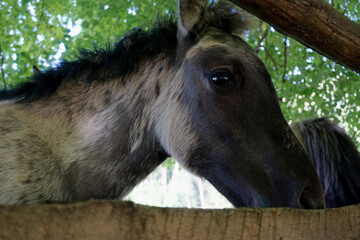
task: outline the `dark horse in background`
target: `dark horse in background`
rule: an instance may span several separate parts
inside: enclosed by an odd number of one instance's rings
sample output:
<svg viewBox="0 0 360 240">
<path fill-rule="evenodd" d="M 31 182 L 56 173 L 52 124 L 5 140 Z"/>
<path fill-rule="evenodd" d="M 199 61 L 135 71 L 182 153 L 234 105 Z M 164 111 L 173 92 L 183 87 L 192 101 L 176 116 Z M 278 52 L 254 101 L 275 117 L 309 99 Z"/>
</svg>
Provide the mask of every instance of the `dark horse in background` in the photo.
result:
<svg viewBox="0 0 360 240">
<path fill-rule="evenodd" d="M 295 123 L 291 127 L 293 131 L 308 152 L 316 168 L 320 178 L 324 191 L 326 207 L 338 207 L 360 203 L 360 155 L 354 143 L 344 130 L 334 123 L 326 118 L 318 118 Z"/>
<path fill-rule="evenodd" d="M 111 49 L 82 50 L 78 59 L 74 61 L 64 61 L 57 67 L 34 75 L 33 80 L 10 90 L 0 92 L 0 195 L 0 204 L 22 204 L 91 199 L 120 199 L 170 155 L 176 159 L 188 170 L 205 178 L 235 206 L 318 208 L 325 207 L 322 187 L 313 164 L 282 115 L 271 79 L 267 70 L 254 51 L 237 35 L 243 28 L 242 17 L 230 4 L 223 2 L 208 5 L 206 0 L 179 0 L 179 17 L 177 21 L 170 19 L 157 22 L 153 28 L 147 31 L 136 29 L 128 33 Z"/>
</svg>

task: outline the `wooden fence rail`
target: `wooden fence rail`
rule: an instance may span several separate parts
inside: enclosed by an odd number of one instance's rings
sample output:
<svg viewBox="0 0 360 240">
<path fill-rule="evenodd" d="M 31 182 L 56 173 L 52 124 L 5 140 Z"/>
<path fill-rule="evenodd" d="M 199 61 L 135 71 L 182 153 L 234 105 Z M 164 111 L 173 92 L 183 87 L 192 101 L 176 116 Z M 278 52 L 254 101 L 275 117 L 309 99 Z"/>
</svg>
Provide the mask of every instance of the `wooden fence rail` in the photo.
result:
<svg viewBox="0 0 360 240">
<path fill-rule="evenodd" d="M 50 239 L 84 239 L 88 240 L 97 239 L 101 240 L 120 239 L 148 240 L 159 239 L 209 239 L 213 240 L 220 239 L 266 239 L 279 240 L 314 239 L 318 240 L 345 239 L 360 239 L 360 205 L 349 206 L 344 208 L 320 210 L 303 210 L 284 208 L 263 209 L 255 208 L 223 209 L 212 210 L 161 208 L 138 205 L 130 202 L 102 201 L 90 201 L 67 204 L 34 205 L 22 206 L 0 206 L 0 239 L 27 239 L 31 240 Z"/>
</svg>

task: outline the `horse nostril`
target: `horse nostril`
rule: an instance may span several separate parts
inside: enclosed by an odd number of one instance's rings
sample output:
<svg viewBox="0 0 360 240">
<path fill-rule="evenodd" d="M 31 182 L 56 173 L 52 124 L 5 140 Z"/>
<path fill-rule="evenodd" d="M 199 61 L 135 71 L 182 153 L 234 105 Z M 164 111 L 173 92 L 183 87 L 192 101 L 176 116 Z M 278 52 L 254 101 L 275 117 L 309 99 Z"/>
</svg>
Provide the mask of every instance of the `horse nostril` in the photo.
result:
<svg viewBox="0 0 360 240">
<path fill-rule="evenodd" d="M 320 209 L 325 208 L 324 198 L 322 192 L 323 191 L 317 191 L 312 187 L 311 183 L 307 183 L 300 194 L 298 198 L 298 206 L 299 208 L 308 209 Z"/>
</svg>

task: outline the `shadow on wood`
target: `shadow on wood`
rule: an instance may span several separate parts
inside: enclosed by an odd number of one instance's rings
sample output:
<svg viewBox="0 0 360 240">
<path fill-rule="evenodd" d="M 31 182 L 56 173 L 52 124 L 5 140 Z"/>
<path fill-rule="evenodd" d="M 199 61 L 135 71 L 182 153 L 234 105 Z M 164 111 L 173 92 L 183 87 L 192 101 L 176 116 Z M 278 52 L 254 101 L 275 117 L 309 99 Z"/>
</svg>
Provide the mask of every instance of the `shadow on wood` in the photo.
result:
<svg viewBox="0 0 360 240">
<path fill-rule="evenodd" d="M 0 206 L 0 239 L 29 239 L 33 240 L 46 239 L 100 239 L 104 240 L 111 239 L 134 239 L 138 240 L 145 239 L 149 240 L 156 239 L 252 239 L 314 239 L 318 240 L 325 239 L 360 239 L 360 204 L 337 209 L 315 210 L 302 210 L 286 208 L 263 209 L 257 208 L 247 208 L 214 210 L 162 208 L 138 205 L 130 202 L 102 201 L 90 201 L 67 204 L 34 205 L 22 206 Z"/>
</svg>

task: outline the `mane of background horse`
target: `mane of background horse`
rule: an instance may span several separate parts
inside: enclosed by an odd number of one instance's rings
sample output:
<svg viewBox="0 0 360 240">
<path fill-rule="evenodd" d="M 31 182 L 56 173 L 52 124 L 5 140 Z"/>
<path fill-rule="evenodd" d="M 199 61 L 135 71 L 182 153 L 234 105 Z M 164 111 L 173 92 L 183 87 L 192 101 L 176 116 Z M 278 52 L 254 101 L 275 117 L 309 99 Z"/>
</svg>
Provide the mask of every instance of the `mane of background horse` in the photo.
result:
<svg viewBox="0 0 360 240">
<path fill-rule="evenodd" d="M 301 137 L 304 145 L 313 160 L 323 186 L 324 190 L 326 205 L 328 207 L 339 207 L 353 204 L 360 203 L 360 155 L 355 145 L 349 136 L 336 124 L 325 118 L 319 118 L 296 123 L 300 126 Z"/>
<path fill-rule="evenodd" d="M 177 44 L 177 31 L 178 25 L 176 20 L 170 16 L 162 19 L 158 19 L 151 29 L 147 30 L 138 27 L 130 31 L 118 42 L 113 46 L 108 43 L 105 48 L 100 48 L 94 45 L 94 50 L 80 49 L 76 60 L 70 61 L 64 60 L 56 67 L 33 75 L 31 81 L 23 83 L 12 89 L 0 91 L 0 100 L 8 100 L 15 99 L 21 102 L 30 102 L 50 95 L 55 92 L 60 85 L 71 80 L 76 79 L 90 85 L 92 81 L 102 81 L 115 78 L 124 80 L 124 76 L 128 75 L 136 71 L 143 60 L 151 58 L 163 52 L 167 56 L 175 56 Z M 238 10 L 234 11 L 234 5 L 226 1 L 220 1 L 217 3 L 211 3 L 205 12 L 204 19 L 207 24 L 220 29 L 226 32 L 238 34 L 245 28 L 246 22 L 243 13 Z M 192 37 L 196 38 L 198 33 L 194 32 Z M 171 59 L 172 62 L 176 59 Z"/>
</svg>

